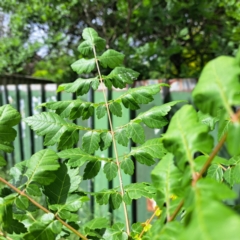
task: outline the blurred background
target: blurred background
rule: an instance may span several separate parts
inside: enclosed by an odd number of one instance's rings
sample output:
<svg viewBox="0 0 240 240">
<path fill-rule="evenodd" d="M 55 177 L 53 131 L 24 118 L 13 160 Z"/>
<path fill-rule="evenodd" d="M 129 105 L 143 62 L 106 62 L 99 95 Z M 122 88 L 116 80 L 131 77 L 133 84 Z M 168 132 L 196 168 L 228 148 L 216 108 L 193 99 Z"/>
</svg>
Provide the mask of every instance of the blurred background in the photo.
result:
<svg viewBox="0 0 240 240">
<path fill-rule="evenodd" d="M 239 0 L 125 0 L 12 0 L 0 0 L 0 75 L 17 74 L 47 79 L 57 82 L 65 82 L 74 81 L 76 74 L 71 70 L 70 65 L 80 57 L 77 47 L 80 43 L 82 30 L 86 27 L 92 27 L 98 32 L 100 36 L 107 40 L 107 47 L 120 51 L 125 54 L 125 66 L 140 72 L 140 79 L 198 78 L 201 70 L 208 61 L 219 55 L 235 55 L 240 44 L 240 4 Z"/>
</svg>

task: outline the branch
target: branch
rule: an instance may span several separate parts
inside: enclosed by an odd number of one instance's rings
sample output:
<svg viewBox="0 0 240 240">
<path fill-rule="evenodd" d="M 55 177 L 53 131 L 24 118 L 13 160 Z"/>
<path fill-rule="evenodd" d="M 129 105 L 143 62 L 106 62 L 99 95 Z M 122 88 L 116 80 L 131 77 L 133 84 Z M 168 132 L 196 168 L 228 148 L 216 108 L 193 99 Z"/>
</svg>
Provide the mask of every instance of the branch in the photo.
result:
<svg viewBox="0 0 240 240">
<path fill-rule="evenodd" d="M 195 177 L 192 181 L 192 186 L 195 186 L 196 182 L 200 179 L 207 170 L 209 167 L 212 161 L 217 154 L 219 150 L 220 150 L 224 143 L 226 139 L 227 135 L 226 132 L 223 137 L 220 140 L 217 145 L 212 152 L 205 163 L 201 170 Z M 181 209 L 184 203 L 184 200 L 182 200 L 177 207 L 173 214 L 168 220 L 168 222 L 169 222 L 173 221 Z"/>
<path fill-rule="evenodd" d="M 23 192 L 21 191 L 17 188 L 1 177 L 0 178 L 0 182 L 4 183 L 6 185 L 12 189 L 19 194 L 19 195 L 24 196 L 31 202 L 40 209 L 46 213 L 51 213 L 50 211 L 41 205 L 29 196 Z M 81 238 L 85 240 L 89 240 L 87 238 L 75 229 L 61 219 L 60 217 L 56 216 L 54 217 L 59 221 L 66 227 L 71 231 Z"/>
</svg>

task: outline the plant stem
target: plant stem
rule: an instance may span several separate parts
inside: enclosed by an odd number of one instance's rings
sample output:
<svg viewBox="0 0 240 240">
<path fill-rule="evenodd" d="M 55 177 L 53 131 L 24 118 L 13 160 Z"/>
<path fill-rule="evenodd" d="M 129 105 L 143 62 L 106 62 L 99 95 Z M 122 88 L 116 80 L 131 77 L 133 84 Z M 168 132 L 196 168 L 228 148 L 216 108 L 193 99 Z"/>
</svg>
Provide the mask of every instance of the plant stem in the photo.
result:
<svg viewBox="0 0 240 240">
<path fill-rule="evenodd" d="M 225 133 L 216 146 L 213 150 L 212 152 L 205 163 L 201 170 L 192 181 L 192 186 L 195 186 L 196 183 L 202 176 L 207 170 L 211 163 L 214 158 L 223 145 L 226 139 L 227 135 L 227 133 Z M 168 222 L 169 222 L 173 221 L 181 209 L 184 203 L 184 201 L 182 200 L 177 207 L 173 214 L 168 220 Z"/>
<path fill-rule="evenodd" d="M 112 135 L 113 146 L 116 159 L 116 163 L 118 168 L 118 174 L 120 189 L 121 195 L 123 198 L 124 194 L 124 189 L 121 172 L 120 165 L 117 148 L 116 141 L 115 139 L 113 126 L 110 112 L 106 95 L 105 90 L 106 89 L 102 88 L 104 99 L 106 106 L 109 123 L 110 129 L 110 131 Z M 122 201 L 125 219 L 126 225 L 126 231 L 129 236 L 130 234 L 129 219 L 126 205 L 124 201 Z M 93 51 L 97 68 L 98 73 L 100 81 L 100 82 L 103 86 L 103 80 L 101 74 L 100 68 L 98 62 L 96 51 L 95 47 L 93 47 Z"/>
<path fill-rule="evenodd" d="M 17 188 L 1 177 L 0 176 L 0 181 L 5 184 L 19 194 L 19 195 L 24 196 L 36 206 L 40 209 L 46 213 L 51 213 L 50 211 L 41 205 L 22 191 L 21 191 Z M 87 238 L 75 229 L 62 220 L 60 217 L 56 216 L 54 217 L 59 221 L 66 227 L 78 236 L 85 240 L 89 240 Z"/>
<path fill-rule="evenodd" d="M 154 218 L 156 214 L 159 209 L 159 207 L 156 208 L 156 209 L 150 218 L 151 219 L 148 219 L 145 223 L 146 225 L 150 224 L 153 219 Z M 144 232 L 144 227 L 143 229 L 139 235 L 139 238 L 141 238 L 145 231 Z"/>
</svg>

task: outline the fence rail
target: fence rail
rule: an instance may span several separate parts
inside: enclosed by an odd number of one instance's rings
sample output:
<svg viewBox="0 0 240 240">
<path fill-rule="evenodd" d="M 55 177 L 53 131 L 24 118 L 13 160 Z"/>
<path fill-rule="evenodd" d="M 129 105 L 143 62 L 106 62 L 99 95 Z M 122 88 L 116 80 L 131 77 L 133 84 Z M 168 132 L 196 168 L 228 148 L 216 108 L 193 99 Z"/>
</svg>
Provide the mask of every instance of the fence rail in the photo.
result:
<svg viewBox="0 0 240 240">
<path fill-rule="evenodd" d="M 64 93 L 56 93 L 57 84 L 45 80 L 28 77 L 16 76 L 0 76 L 0 105 L 10 104 L 21 113 L 22 119 L 34 114 L 41 113 L 42 109 L 35 108 L 43 102 L 62 100 L 70 100 L 75 98 L 74 94 Z M 113 125 L 118 126 L 128 122 L 130 119 L 139 113 L 169 100 L 177 100 L 182 99 L 191 102 L 191 91 L 195 84 L 195 80 L 189 79 L 187 80 L 172 80 L 171 83 L 170 93 L 166 88 L 154 97 L 154 101 L 147 105 L 143 105 L 140 110 L 133 112 L 123 108 L 123 118 L 119 119 L 113 115 Z M 18 134 L 14 144 L 15 149 L 13 153 L 4 155 L 8 163 L 8 167 L 12 166 L 16 163 L 30 158 L 32 154 L 46 147 L 43 144 L 43 137 L 38 136 L 22 121 L 16 128 Z M 82 182 L 81 187 L 88 191 L 99 191 L 106 188 L 118 186 L 118 180 L 114 179 L 112 182 L 107 181 L 102 171 L 94 180 Z M 132 208 L 128 208 L 129 214 L 134 222 L 146 220 L 151 213 L 147 211 L 147 205 L 146 200 L 141 199 L 133 203 Z M 132 182 L 143 181 L 150 181 L 150 168 L 136 163 L 135 164 L 136 170 L 134 176 L 124 176 L 123 181 L 125 185 Z M 77 124 L 94 128 L 108 128 L 108 122 L 107 118 L 98 119 L 94 117 L 86 121 L 77 120 Z M 81 97 L 83 100 L 92 102 L 97 101 L 103 101 L 103 97 L 101 91 L 95 91 Z M 91 202 L 89 211 L 101 216 L 110 210 L 108 206 L 99 206 L 94 204 L 94 201 Z M 150 130 L 146 128 L 145 131 L 147 139 L 158 136 L 163 132 L 156 130 Z M 121 90 L 115 90 L 107 94 L 109 98 L 116 98 L 123 93 L 126 89 Z M 137 81 L 136 86 L 158 83 L 161 80 L 150 80 L 148 81 Z M 123 220 L 122 208 L 116 211 L 114 211 L 114 220 Z M 113 156 L 113 152 L 111 148 L 102 152 L 98 151 L 97 154 L 109 157 Z M 122 154 L 129 152 L 129 148 L 118 146 L 118 151 Z M 79 135 L 81 140 L 82 133 Z"/>
</svg>

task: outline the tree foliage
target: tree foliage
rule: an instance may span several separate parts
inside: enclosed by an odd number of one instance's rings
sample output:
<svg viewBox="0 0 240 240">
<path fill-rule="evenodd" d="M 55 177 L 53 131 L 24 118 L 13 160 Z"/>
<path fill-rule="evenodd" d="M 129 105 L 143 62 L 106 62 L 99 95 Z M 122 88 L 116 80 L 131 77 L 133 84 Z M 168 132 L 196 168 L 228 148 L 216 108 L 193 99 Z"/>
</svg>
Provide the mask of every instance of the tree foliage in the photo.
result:
<svg viewBox="0 0 240 240">
<path fill-rule="evenodd" d="M 169 0 L 117 1 L 113 0 L 93 1 L 84 0 L 79 2 L 75 0 L 67 1 L 58 1 L 54 0 L 40 1 L 32 0 L 23 2 L 18 0 L 1 0 L 0 7 L 6 19 L 10 19 L 7 29 L 0 38 L 0 53 L 5 58 L 1 60 L 0 73 L 20 73 L 52 79 L 56 81 L 72 81 L 75 76 L 69 66 L 80 54 L 87 55 L 91 50 L 91 43 L 88 38 L 79 45 L 80 53 L 76 50 L 83 28 L 90 27 L 96 29 L 100 36 L 94 40 L 100 49 L 106 44 L 107 48 L 117 50 L 126 55 L 125 66 L 133 68 L 140 73 L 140 79 L 183 77 L 198 77 L 203 66 L 210 60 L 219 55 L 232 55 L 236 53 L 240 38 L 240 3 L 236 0 L 230 1 L 226 0 L 178 1 Z M 117 58 L 111 53 L 112 59 L 108 59 L 109 50 L 103 56 L 99 56 L 100 63 L 111 68 L 106 61 L 120 61 L 121 57 Z M 95 63 L 82 59 L 74 64 L 76 68 L 80 64 L 87 64 L 89 73 Z M 103 73 L 108 72 L 107 68 Z"/>
<path fill-rule="evenodd" d="M 84 40 L 77 49 L 83 53 L 82 58 L 72 65 L 73 70 L 82 74 L 89 73 L 89 64 L 78 64 L 81 59 L 89 60 L 94 78 L 78 78 L 74 83 L 60 84 L 58 91 L 67 91 L 76 93 L 76 99 L 71 102 L 48 102 L 42 104 L 48 111 L 28 117 L 24 121 L 39 135 L 44 137 L 44 144 L 47 148 L 37 152 L 29 159 L 16 164 L 10 171 L 9 182 L 0 177 L 2 184 L 0 194 L 0 238 L 23 239 L 72 239 L 76 237 L 84 239 L 126 240 L 131 239 L 169 239 L 180 240 L 192 238 L 200 240 L 238 239 L 240 234 L 239 226 L 240 220 L 238 206 L 233 201 L 238 197 L 232 187 L 239 182 L 240 167 L 239 138 L 240 121 L 239 112 L 236 107 L 240 105 L 239 90 L 240 64 L 239 57 L 220 57 L 209 62 L 203 70 L 198 83 L 192 95 L 199 112 L 187 103 L 177 111 L 169 122 L 167 116 L 173 106 L 182 101 L 175 101 L 151 108 L 132 119 L 127 123 L 116 127 L 112 125 L 112 114 L 121 117 L 122 108 L 137 109 L 140 104 L 147 104 L 153 100 L 153 96 L 159 92 L 162 84 L 130 89 L 115 99 L 106 100 L 106 91 L 113 86 L 121 89 L 123 84 L 132 83 L 136 80 L 138 73 L 122 66 L 122 53 L 104 48 L 105 42 L 93 28 L 85 28 L 82 35 Z M 0 143 L 1 151 L 8 152 L 13 151 L 12 142 L 17 134 L 13 127 L 20 122 L 20 114 L 9 105 L 0 107 Z M 112 222 L 108 215 L 93 218 L 84 223 L 78 211 L 83 209 L 84 203 L 89 201 L 91 196 L 100 205 L 108 205 L 113 211 L 122 207 L 125 218 L 124 222 Z M 126 205 L 131 205 L 133 200 L 137 200 L 143 197 L 155 200 L 157 204 L 152 216 L 144 222 L 130 223 Z M 122 173 L 132 175 L 135 170 L 134 160 L 143 165 L 156 165 L 151 173 L 152 182 L 135 182 L 127 185 L 123 184 Z M 87 192 L 79 188 L 80 182 L 92 179 L 99 175 L 102 170 L 108 181 L 118 180 L 119 184 L 115 187 L 93 192 Z M 93 129 L 72 123 L 78 118 L 87 119 L 94 115 L 99 118 L 107 114 L 109 121 L 109 129 Z M 105 102 L 85 102 L 78 97 L 84 94 L 79 90 L 79 86 L 87 85 L 86 93 L 92 87 L 95 91 L 100 84 L 105 86 L 103 92 Z M 163 135 L 145 141 L 144 125 L 149 128 L 160 129 L 169 124 Z M 128 146 L 131 140 L 137 144 L 124 155 L 119 156 L 117 144 Z M 225 143 L 231 159 L 221 158 L 218 153 Z M 103 151 L 111 146 L 114 150 L 114 157 L 105 156 Z M 213 146 L 212 129 L 221 133 Z M 104 68 L 113 68 L 108 75 L 101 74 Z M 79 131 L 82 132 L 79 148 L 75 146 L 79 139 Z M 1 155 L 1 166 L 7 163 Z M 57 144 L 57 151 L 48 147 Z M 206 89 L 206 83 L 211 86 Z M 118 74 L 111 74 L 114 70 Z M 158 217 L 153 224 L 154 217 Z M 231 200 L 230 204 L 225 200 Z M 216 67 L 221 66 L 224 70 Z"/>
</svg>

